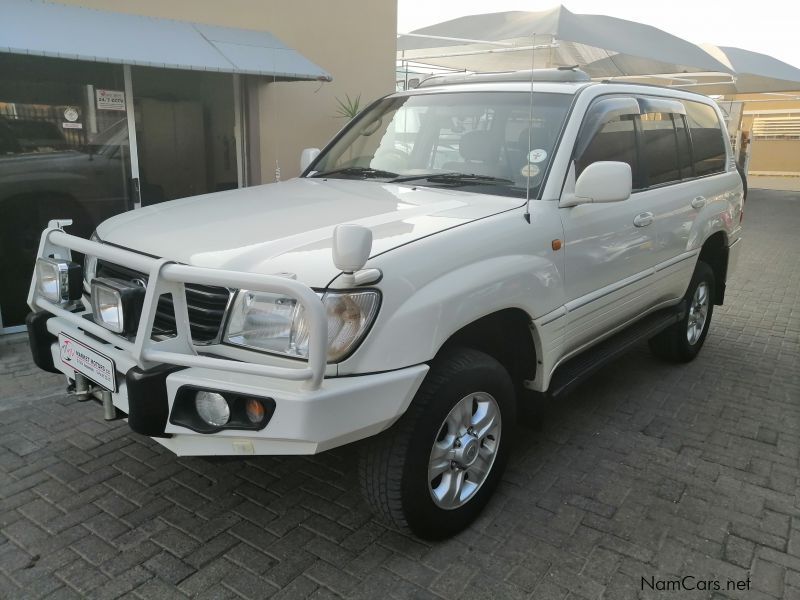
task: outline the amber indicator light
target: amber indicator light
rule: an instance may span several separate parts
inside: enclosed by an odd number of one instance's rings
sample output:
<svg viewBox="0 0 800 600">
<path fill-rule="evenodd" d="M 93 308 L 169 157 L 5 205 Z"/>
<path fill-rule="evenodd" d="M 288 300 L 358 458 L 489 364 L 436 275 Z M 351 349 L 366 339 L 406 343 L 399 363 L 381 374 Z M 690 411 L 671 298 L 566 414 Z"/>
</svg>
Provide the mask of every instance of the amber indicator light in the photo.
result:
<svg viewBox="0 0 800 600">
<path fill-rule="evenodd" d="M 557 251 L 561 249 L 562 247 L 562 241 L 559 239 L 553 239 L 551 243 L 552 250 Z"/>
<path fill-rule="evenodd" d="M 246 413 L 249 420 L 253 423 L 260 423 L 264 418 L 265 414 L 265 410 L 262 403 L 258 399 L 250 398 L 246 402 Z"/>
</svg>

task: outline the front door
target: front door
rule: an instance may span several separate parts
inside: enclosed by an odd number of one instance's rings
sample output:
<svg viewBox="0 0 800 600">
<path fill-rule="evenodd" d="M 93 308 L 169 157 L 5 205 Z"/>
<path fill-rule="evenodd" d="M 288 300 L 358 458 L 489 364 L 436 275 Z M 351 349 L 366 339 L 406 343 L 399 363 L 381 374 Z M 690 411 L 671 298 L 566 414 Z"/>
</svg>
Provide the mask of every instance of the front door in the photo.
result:
<svg viewBox="0 0 800 600">
<path fill-rule="evenodd" d="M 651 283 L 655 258 L 656 226 L 651 204 L 647 197 L 634 192 L 628 200 L 602 204 L 586 204 L 560 209 L 565 239 L 565 283 L 567 318 L 565 352 L 571 352 L 596 339 L 600 335 L 633 318 L 647 308 L 649 299 L 647 286 Z M 603 126 L 590 143 L 587 149 L 573 165 L 576 177 L 590 164 L 597 161 L 620 161 L 630 163 L 634 179 L 634 189 L 638 184 L 638 162 L 636 124 L 633 116 L 617 117 Z"/>
</svg>

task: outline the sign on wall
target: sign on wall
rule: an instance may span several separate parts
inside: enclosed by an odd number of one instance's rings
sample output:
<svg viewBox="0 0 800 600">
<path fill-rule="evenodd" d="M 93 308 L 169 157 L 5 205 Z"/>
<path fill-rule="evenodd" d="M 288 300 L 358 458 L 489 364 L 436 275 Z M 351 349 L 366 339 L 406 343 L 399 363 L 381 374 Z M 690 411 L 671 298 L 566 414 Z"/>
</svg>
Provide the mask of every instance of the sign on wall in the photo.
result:
<svg viewBox="0 0 800 600">
<path fill-rule="evenodd" d="M 126 109 L 124 91 L 100 89 L 96 89 L 96 102 L 98 110 L 106 110 L 125 111 Z"/>
</svg>

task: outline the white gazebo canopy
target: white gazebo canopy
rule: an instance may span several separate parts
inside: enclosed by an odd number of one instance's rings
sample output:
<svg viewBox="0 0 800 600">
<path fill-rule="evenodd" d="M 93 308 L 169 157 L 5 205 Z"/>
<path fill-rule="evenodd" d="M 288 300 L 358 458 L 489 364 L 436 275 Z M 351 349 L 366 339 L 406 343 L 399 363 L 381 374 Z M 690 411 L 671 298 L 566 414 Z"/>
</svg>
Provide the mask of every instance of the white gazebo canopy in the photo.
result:
<svg viewBox="0 0 800 600">
<path fill-rule="evenodd" d="M 707 72 L 681 73 L 662 73 L 645 76 L 628 76 L 613 78 L 632 82 L 641 82 L 685 89 L 709 95 L 725 95 L 751 93 L 770 93 L 800 90 L 800 69 L 767 55 L 739 48 L 715 46 L 704 44 L 700 46 L 714 57 L 722 62 L 730 69 L 731 73 Z"/>
<path fill-rule="evenodd" d="M 398 57 L 400 61 L 478 72 L 500 71 L 578 65 L 595 78 L 653 74 L 659 73 L 716 72 L 731 73 L 728 66 L 698 46 L 651 26 L 608 16 L 574 14 L 562 6 L 550 10 L 535 12 L 512 11 L 461 17 L 399 36 L 397 41 Z"/>
</svg>

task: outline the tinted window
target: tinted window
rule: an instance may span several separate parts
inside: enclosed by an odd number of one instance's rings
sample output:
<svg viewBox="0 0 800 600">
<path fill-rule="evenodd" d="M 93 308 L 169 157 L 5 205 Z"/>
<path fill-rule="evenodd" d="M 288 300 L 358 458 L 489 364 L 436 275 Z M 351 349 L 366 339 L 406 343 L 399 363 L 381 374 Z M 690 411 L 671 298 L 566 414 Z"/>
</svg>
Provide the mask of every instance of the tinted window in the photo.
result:
<svg viewBox="0 0 800 600">
<path fill-rule="evenodd" d="M 695 175 L 700 176 L 724 171 L 726 158 L 724 140 L 719 120 L 716 113 L 712 107 L 695 102 L 685 101 L 687 121 L 689 126 L 693 152 Z"/>
<path fill-rule="evenodd" d="M 601 130 L 597 133 L 581 156 L 576 159 L 576 178 L 590 164 L 600 161 L 616 161 L 628 163 L 631 167 L 635 185 L 637 169 L 636 137 L 633 118 L 626 116 L 622 118 L 616 118 L 605 124 Z"/>
<path fill-rule="evenodd" d="M 677 142 L 672 114 L 666 113 L 649 113 L 640 116 L 643 139 L 643 155 L 647 178 L 647 185 L 656 185 L 680 180 L 681 176 L 679 171 Z"/>
<path fill-rule="evenodd" d="M 689 142 L 689 136 L 685 121 L 685 116 L 676 114 L 673 117 L 676 130 L 678 153 L 678 165 L 680 169 L 681 178 L 685 179 L 693 177 L 692 158 Z"/>
</svg>

